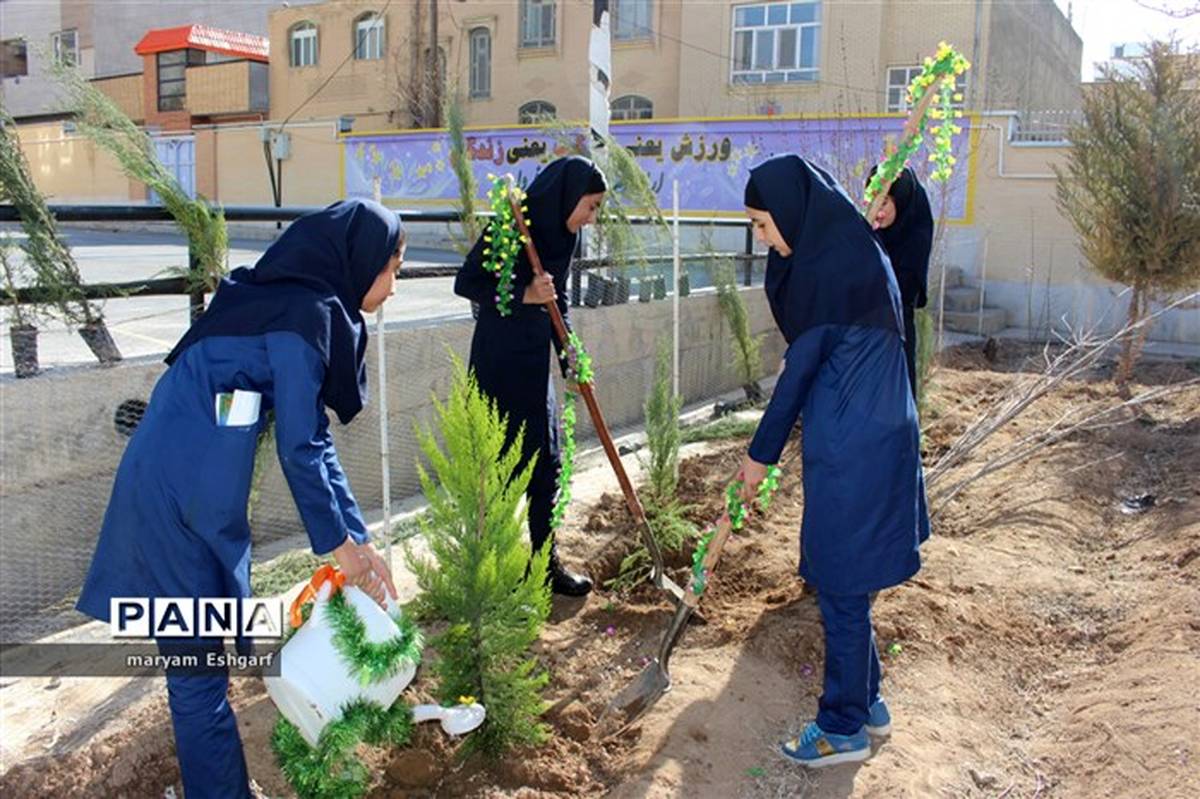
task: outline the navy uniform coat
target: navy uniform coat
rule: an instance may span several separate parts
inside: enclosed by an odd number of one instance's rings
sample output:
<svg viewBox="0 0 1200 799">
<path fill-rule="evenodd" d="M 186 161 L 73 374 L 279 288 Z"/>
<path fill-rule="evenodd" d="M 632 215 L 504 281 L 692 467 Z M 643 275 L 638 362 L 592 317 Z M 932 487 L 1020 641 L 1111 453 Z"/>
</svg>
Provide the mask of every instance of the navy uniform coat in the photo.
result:
<svg viewBox="0 0 1200 799">
<path fill-rule="evenodd" d="M 363 297 L 400 243 L 401 229 L 397 215 L 374 203 L 349 200 L 296 221 L 267 251 L 253 269 L 239 268 L 222 282 L 209 309 L 189 330 L 167 359 L 170 366 L 154 388 L 146 413 L 123 454 L 91 566 L 77 606 L 81 612 L 108 621 L 112 597 L 248 597 L 251 541 L 247 509 L 257 438 L 268 410 L 274 410 L 278 457 L 315 553 L 326 554 L 349 538 L 361 543 L 367 540 L 367 528 L 334 449 L 325 408 L 347 423 L 365 403 L 365 331 L 360 309 Z M 259 420 L 242 426 L 218 426 L 215 414 L 215 394 L 240 389 L 262 394 Z"/>
<path fill-rule="evenodd" d="M 920 569 L 919 545 L 929 534 L 919 450 L 919 429 L 905 369 L 899 291 L 887 259 L 853 202 L 830 175 L 796 156 L 779 156 L 753 169 L 747 194 L 759 197 L 793 251 L 787 259 L 773 250 L 767 259 L 766 292 L 775 319 L 788 344 L 785 366 L 748 451 L 758 463 L 776 464 L 798 417 L 802 417 L 804 509 L 801 537 L 800 575 L 824 594 L 862 596 L 905 581 Z"/>
</svg>

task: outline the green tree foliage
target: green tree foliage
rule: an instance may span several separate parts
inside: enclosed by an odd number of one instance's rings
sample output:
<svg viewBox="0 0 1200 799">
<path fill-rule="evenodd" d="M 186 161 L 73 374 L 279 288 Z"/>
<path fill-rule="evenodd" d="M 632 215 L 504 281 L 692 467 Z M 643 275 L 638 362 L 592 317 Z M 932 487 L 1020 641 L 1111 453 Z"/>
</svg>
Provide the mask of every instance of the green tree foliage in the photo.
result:
<svg viewBox="0 0 1200 799">
<path fill-rule="evenodd" d="M 57 226 L 44 197 L 35 185 L 19 141 L 15 122 L 4 107 L 0 105 L 0 200 L 16 208 L 26 239 L 20 246 L 38 287 L 47 293 L 58 316 L 69 324 L 94 324 L 103 321 L 103 315 L 99 308 L 85 298 L 83 282 L 77 265 Z"/>
<path fill-rule="evenodd" d="M 445 620 L 447 629 L 433 639 L 442 699 L 456 703 L 460 696 L 472 696 L 487 708 L 487 723 L 467 739 L 467 746 L 495 756 L 514 746 L 541 743 L 547 732 L 539 717 L 545 708 L 541 693 L 549 678 L 529 652 L 550 612 L 550 589 L 544 584 L 549 550 L 531 553 L 524 530 L 525 513 L 521 500 L 532 473 L 532 462 L 519 470 L 520 438 L 505 450 L 505 418 L 480 390 L 459 359 L 454 359 L 451 392 L 445 404 L 435 401 L 439 439 L 432 430 L 418 430 L 419 443 L 429 467 L 418 464 L 420 480 L 430 508 L 421 526 L 432 557 L 408 556 L 423 593 L 420 601 L 424 612 Z"/>
<path fill-rule="evenodd" d="M 721 310 L 730 327 L 735 346 L 735 363 L 748 400 L 756 403 L 764 398 L 757 381 L 761 370 L 761 352 L 762 336 L 754 336 L 751 332 L 747 308 L 737 284 L 735 268 L 731 260 L 726 258 L 713 263 L 713 277 Z"/>
<path fill-rule="evenodd" d="M 679 551 L 697 532 L 695 526 L 686 519 L 686 510 L 677 497 L 679 454 L 682 437 L 679 422 L 682 399 L 672 395 L 670 346 L 665 341 L 659 343 L 652 386 L 644 406 L 647 438 L 649 490 L 645 493 L 646 503 L 645 509 L 653 534 L 661 549 L 666 552 Z M 608 584 L 616 590 L 627 590 L 642 582 L 650 572 L 651 564 L 648 551 L 640 545 L 622 560 L 617 577 Z"/>
<path fill-rule="evenodd" d="M 444 111 L 447 124 L 447 131 L 450 147 L 450 164 L 458 182 L 459 194 L 457 209 L 460 215 L 460 239 L 458 247 L 464 255 L 480 237 L 481 225 L 475 209 L 475 201 L 478 196 L 478 187 L 467 150 L 465 135 L 465 117 L 459 93 L 455 91 L 449 93 Z"/>
<path fill-rule="evenodd" d="M 1083 122 L 1070 130 L 1071 147 L 1065 167 L 1056 167 L 1058 206 L 1076 229 L 1085 258 L 1101 276 L 1131 288 L 1128 318 L 1130 325 L 1144 320 L 1155 298 L 1200 286 L 1200 92 L 1196 87 L 1198 55 L 1182 53 L 1175 42 L 1151 41 L 1144 58 L 1132 59 L 1102 73 L 1103 79 L 1083 95 Z M 1122 384 L 1128 380 L 1149 327 L 1143 325 L 1136 335 L 1126 337 L 1116 380 Z"/>
<path fill-rule="evenodd" d="M 175 177 L 158 159 L 153 142 L 110 98 L 94 86 L 77 70 L 56 62 L 51 68 L 54 76 L 64 90 L 69 104 L 75 114 L 79 132 L 114 157 L 128 176 L 143 183 L 155 192 L 182 232 L 187 236 L 190 251 L 199 263 L 198 274 L 186 269 L 183 274 L 192 282 L 192 290 L 212 291 L 226 271 L 228 236 L 223 211 L 210 206 L 203 197 L 191 199 Z"/>
</svg>

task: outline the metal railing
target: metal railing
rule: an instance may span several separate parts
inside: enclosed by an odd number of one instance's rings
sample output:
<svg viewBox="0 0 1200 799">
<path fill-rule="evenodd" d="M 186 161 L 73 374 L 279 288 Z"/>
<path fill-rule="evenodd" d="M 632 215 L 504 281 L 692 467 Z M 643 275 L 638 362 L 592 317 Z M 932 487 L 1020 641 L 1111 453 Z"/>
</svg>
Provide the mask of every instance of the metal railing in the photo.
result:
<svg viewBox="0 0 1200 799">
<path fill-rule="evenodd" d="M 89 284 L 82 287 L 83 298 L 97 300 L 153 296 L 190 296 L 194 320 L 204 308 L 204 296 L 191 291 L 188 277 L 178 276 L 132 281 Z M 165 207 L 154 205 L 65 204 L 48 206 L 52 214 L 59 222 L 174 222 L 173 218 Z M 740 252 L 718 252 L 687 255 L 682 259 L 686 262 L 706 261 L 716 258 L 732 258 L 741 266 L 744 285 L 751 285 L 753 264 L 766 256 L 754 254 L 752 231 L 747 220 L 724 217 L 688 217 L 679 219 L 680 227 L 741 228 L 745 230 L 744 249 Z M 322 209 L 318 206 L 222 206 L 225 222 L 288 222 Z M 583 259 L 577 253 L 572 269 L 571 305 L 582 305 L 582 274 L 589 271 L 610 268 L 616 265 L 605 259 Z M 442 211 L 396 209 L 407 223 L 453 224 L 461 221 L 461 213 L 452 210 Z M 15 297 L 0 297 L 0 304 L 38 304 L 50 301 L 49 291 L 36 286 L 16 289 Z M 421 279 L 452 276 L 458 272 L 458 266 L 431 267 L 400 270 L 401 279 Z M 0 222 L 20 222 L 16 207 L 0 204 Z M 636 225 L 656 224 L 660 220 L 649 216 L 631 216 L 629 221 Z M 201 269 L 189 242 L 189 270 L 197 272 Z M 668 263 L 673 256 L 645 256 L 648 263 Z"/>
</svg>

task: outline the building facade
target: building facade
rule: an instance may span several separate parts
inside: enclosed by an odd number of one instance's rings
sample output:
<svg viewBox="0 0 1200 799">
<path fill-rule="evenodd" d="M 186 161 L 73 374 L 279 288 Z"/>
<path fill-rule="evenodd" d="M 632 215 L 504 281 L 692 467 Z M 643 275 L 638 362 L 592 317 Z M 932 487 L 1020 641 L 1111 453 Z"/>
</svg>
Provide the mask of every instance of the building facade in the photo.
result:
<svg viewBox="0 0 1200 799">
<path fill-rule="evenodd" d="M 690 2 L 686 0 L 612 0 L 613 62 L 613 119 L 704 117 L 812 113 L 880 113 L 904 110 L 904 87 L 941 40 L 952 41 L 975 65 L 962 84 L 966 106 L 976 110 L 1031 110 L 1078 108 L 1082 42 L 1053 0 L 964 0 L 952 3 L 929 0 L 886 0 L 870 4 L 812 0 L 808 2 Z M 448 93 L 458 93 L 471 125 L 520 124 L 546 117 L 581 119 L 587 116 L 587 42 L 591 24 L 591 3 L 560 0 L 447 0 L 394 4 L 383 13 L 380 0 L 352 0 L 273 10 L 270 16 L 272 118 L 318 119 L 352 114 L 358 128 L 424 127 L 440 121 L 435 106 Z M 437 37 L 437 64 L 430 43 Z"/>
<path fill-rule="evenodd" d="M 192 25 L 203 25 L 261 36 L 267 35 L 269 11 L 282 5 L 278 0 L 202 0 L 198 2 L 127 2 L 123 0 L 40 0 L 36 2 L 0 0 L 0 41 L 3 64 L 0 92 L 5 106 L 20 123 L 61 116 L 65 111 L 46 72 L 48 58 L 69 58 L 89 77 L 106 79 L 105 92 L 128 92 L 135 81 L 113 83 L 116 78 L 140 75 L 145 68 L 144 56 L 134 50 L 147 31 Z M 317 0 L 290 0 L 289 6 L 303 6 Z"/>
</svg>

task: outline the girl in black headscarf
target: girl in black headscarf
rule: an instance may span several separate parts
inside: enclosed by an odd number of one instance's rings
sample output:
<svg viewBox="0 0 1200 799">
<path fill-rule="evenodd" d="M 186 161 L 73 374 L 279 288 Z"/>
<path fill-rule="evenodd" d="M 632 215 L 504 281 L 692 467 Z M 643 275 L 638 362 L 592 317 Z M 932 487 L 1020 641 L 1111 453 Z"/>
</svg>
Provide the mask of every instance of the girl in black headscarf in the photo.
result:
<svg viewBox="0 0 1200 799">
<path fill-rule="evenodd" d="M 913 396 L 917 397 L 915 309 L 925 307 L 927 303 L 927 279 L 934 229 L 933 219 L 928 196 L 911 167 L 906 167 L 892 185 L 874 221 L 876 233 L 889 257 L 899 287 L 905 335 L 905 350 L 906 364 Z M 871 170 L 868 179 L 875 174 L 877 167 Z"/>
<path fill-rule="evenodd" d="M 757 235 L 771 247 L 764 286 L 771 311 L 788 345 L 784 366 L 741 469 L 745 498 L 753 499 L 769 465 L 777 462 L 798 417 L 802 417 L 804 504 L 799 575 L 816 588 L 825 630 L 826 653 L 823 694 L 817 718 L 796 738 L 783 744 L 782 753 L 803 765 L 817 767 L 867 758 L 871 750 L 867 734 L 887 734 L 891 721 L 879 691 L 881 670 L 870 619 L 871 595 L 909 579 L 920 568 L 919 545 L 928 535 L 915 406 L 905 376 L 899 293 L 887 259 L 856 206 L 828 173 L 794 155 L 774 157 L 752 170 L 745 201 Z"/>
<path fill-rule="evenodd" d="M 351 199 L 296 220 L 251 268 L 238 268 L 220 282 L 211 304 L 166 358 L 169 367 L 156 384 L 147 409 L 121 459 L 92 563 L 76 607 L 99 620 L 110 621 L 110 600 L 117 597 L 242 598 L 250 595 L 251 533 L 246 513 L 257 442 L 269 409 L 274 411 L 276 444 L 280 463 L 315 554 L 332 556 L 350 581 L 384 604 L 385 592 L 397 596 L 386 564 L 369 542 L 367 527 L 338 458 L 328 426 L 327 408 L 347 424 L 363 407 L 366 396 L 366 333 L 363 312 L 372 312 L 390 296 L 403 257 L 404 231 L 396 214 L 376 203 Z M 234 713 L 227 699 L 228 675 L 226 669 L 167 669 L 167 690 L 183 784 L 188 799 L 237 799 L 251 795 Z M 220 639 L 186 637 L 187 630 L 154 629 L 162 653 L 207 663 L 209 654 L 224 648 Z"/>
<path fill-rule="evenodd" d="M 507 415 L 509 444 L 524 424 L 523 455 L 520 468 L 536 457 L 533 474 L 528 487 L 530 537 L 534 550 L 548 544 L 551 548 L 547 578 L 556 594 L 583 596 L 591 590 L 591 581 L 564 568 L 557 554 L 550 526 L 560 466 L 557 401 L 550 373 L 550 344 L 555 345 L 565 377 L 565 360 L 545 306 L 555 301 L 565 322 L 569 323 L 566 283 L 580 229 L 593 222 L 607 186 L 602 174 L 588 158 L 572 156 L 549 163 L 528 187 L 526 203 L 533 241 L 547 274 L 536 281 L 523 248 L 513 271 L 513 302 L 507 316 L 498 307 L 497 278 L 483 266 L 486 243 L 482 236 L 468 255 L 455 280 L 455 293 L 480 305 L 469 361 L 481 389 L 496 401 L 500 411 Z"/>
</svg>

